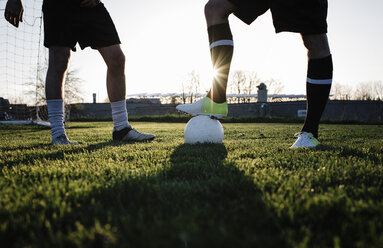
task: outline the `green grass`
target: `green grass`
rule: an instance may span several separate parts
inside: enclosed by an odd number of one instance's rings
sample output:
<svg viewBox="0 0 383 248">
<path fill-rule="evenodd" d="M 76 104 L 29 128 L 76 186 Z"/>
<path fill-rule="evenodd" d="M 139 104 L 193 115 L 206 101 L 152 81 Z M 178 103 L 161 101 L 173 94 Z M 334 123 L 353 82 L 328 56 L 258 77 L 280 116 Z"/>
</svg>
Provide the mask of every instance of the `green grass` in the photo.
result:
<svg viewBox="0 0 383 248">
<path fill-rule="evenodd" d="M 185 145 L 183 141 L 183 123 L 133 123 L 137 129 L 157 134 L 157 139 L 149 143 L 128 144 L 111 142 L 111 123 L 101 122 L 95 123 L 71 122 L 67 131 L 72 140 L 81 142 L 80 146 L 64 147 L 50 146 L 50 130 L 34 126 L 0 126 L 0 247 L 283 247 L 383 247 L 383 125 L 321 125 L 321 147 L 310 150 L 291 150 L 287 148 L 294 142 L 293 133 L 299 131 L 301 124 L 224 124 L 225 140 L 223 145 Z"/>
<path fill-rule="evenodd" d="M 235 117 L 228 117 L 221 121 L 223 123 L 303 123 L 305 118 L 293 116 L 237 116 Z M 182 114 L 169 114 L 167 115 L 133 116 L 129 116 L 129 121 L 140 122 L 180 123 L 186 123 L 190 120 L 190 116 Z M 322 119 L 320 123 L 331 124 L 354 124 L 377 125 L 382 125 L 383 121 L 368 121 L 346 120 L 338 120 Z M 81 122 L 105 122 L 103 121 L 111 122 L 113 117 L 109 116 L 110 117 L 91 117 L 71 118 L 72 121 Z"/>
</svg>

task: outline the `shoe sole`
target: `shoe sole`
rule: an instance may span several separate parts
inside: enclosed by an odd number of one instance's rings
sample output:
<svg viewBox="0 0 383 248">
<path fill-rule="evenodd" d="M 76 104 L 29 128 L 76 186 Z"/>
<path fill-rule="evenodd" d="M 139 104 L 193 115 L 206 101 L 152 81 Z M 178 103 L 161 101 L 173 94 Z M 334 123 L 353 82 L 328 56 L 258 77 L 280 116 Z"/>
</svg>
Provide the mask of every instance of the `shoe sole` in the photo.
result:
<svg viewBox="0 0 383 248">
<path fill-rule="evenodd" d="M 58 146 L 68 146 L 66 145 L 70 146 L 70 145 L 74 146 L 81 145 L 78 143 L 51 143 L 51 145 Z"/>
<path fill-rule="evenodd" d="M 114 140 L 112 141 L 119 142 L 133 142 L 131 143 L 136 142 L 142 142 L 151 141 L 155 139 L 157 137 L 152 137 L 154 138 L 150 138 L 143 140 L 132 140 L 134 139 L 128 140 L 123 140 L 125 139 L 118 140 Z"/>
<path fill-rule="evenodd" d="M 318 145 L 312 146 L 297 146 L 294 147 L 292 146 L 288 148 L 292 149 L 298 149 L 311 148 L 309 149 L 314 148 L 315 148 L 319 146 L 319 143 Z"/>
<path fill-rule="evenodd" d="M 221 120 L 225 119 L 228 116 L 226 115 L 210 114 L 203 113 L 193 114 L 188 113 L 181 110 L 178 110 L 178 112 L 184 114 L 195 117 L 200 115 L 204 116 L 208 116 L 212 119 Z"/>
</svg>

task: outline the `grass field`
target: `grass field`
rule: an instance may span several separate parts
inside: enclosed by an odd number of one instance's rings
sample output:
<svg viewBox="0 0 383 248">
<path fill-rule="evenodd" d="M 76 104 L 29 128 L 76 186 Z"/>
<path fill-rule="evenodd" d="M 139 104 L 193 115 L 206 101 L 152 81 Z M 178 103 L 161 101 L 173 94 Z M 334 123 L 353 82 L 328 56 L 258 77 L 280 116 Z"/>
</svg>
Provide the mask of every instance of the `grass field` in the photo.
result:
<svg viewBox="0 0 383 248">
<path fill-rule="evenodd" d="M 321 125 L 321 147 L 311 150 L 291 150 L 287 148 L 294 142 L 293 133 L 299 131 L 301 124 L 224 124 L 225 140 L 223 145 L 184 145 L 183 140 L 183 124 L 157 123 L 133 123 L 137 129 L 157 134 L 157 139 L 151 143 L 128 144 L 111 142 L 111 123 L 104 122 L 88 123 L 71 122 L 67 131 L 72 140 L 81 142 L 80 146 L 64 147 L 50 146 L 50 130 L 34 126 L 0 126 L 0 247 L 283 247 L 383 247 L 383 125 Z"/>
</svg>

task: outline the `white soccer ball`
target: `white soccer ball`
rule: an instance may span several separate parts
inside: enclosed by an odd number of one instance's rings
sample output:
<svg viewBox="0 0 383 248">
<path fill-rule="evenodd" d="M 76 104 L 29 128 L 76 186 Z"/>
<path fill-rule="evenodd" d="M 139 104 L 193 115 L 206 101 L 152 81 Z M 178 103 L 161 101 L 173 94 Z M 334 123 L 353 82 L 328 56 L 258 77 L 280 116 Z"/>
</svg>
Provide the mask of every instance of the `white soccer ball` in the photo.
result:
<svg viewBox="0 0 383 248">
<path fill-rule="evenodd" d="M 204 143 L 222 143 L 224 136 L 224 131 L 222 125 L 218 120 L 212 119 L 208 116 L 199 115 L 190 119 L 186 126 L 184 131 L 184 135 L 185 143 L 189 144 Z"/>
</svg>

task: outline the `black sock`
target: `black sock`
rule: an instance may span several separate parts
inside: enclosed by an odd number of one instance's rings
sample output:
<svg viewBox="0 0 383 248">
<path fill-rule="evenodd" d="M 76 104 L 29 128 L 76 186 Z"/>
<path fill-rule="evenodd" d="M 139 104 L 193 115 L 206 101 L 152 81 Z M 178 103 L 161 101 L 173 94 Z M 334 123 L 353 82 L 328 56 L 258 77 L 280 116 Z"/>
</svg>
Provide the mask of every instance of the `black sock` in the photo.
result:
<svg viewBox="0 0 383 248">
<path fill-rule="evenodd" d="M 330 54 L 329 56 L 324 58 L 318 59 L 310 59 L 308 63 L 307 83 L 306 87 L 307 95 L 307 114 L 304 125 L 301 131 L 312 133 L 317 139 L 318 135 L 318 130 L 320 119 L 327 103 L 332 83 L 333 69 L 332 58 Z"/>
<path fill-rule="evenodd" d="M 213 81 L 212 87 L 207 96 L 215 102 L 218 103 L 222 103 L 226 101 L 226 92 L 228 77 L 230 69 L 231 60 L 232 60 L 234 44 L 233 43 L 233 39 L 230 28 L 229 23 L 224 23 L 220 24 L 214 25 L 208 28 L 208 32 L 210 45 L 211 57 L 213 66 L 216 71 L 216 75 Z"/>
</svg>

